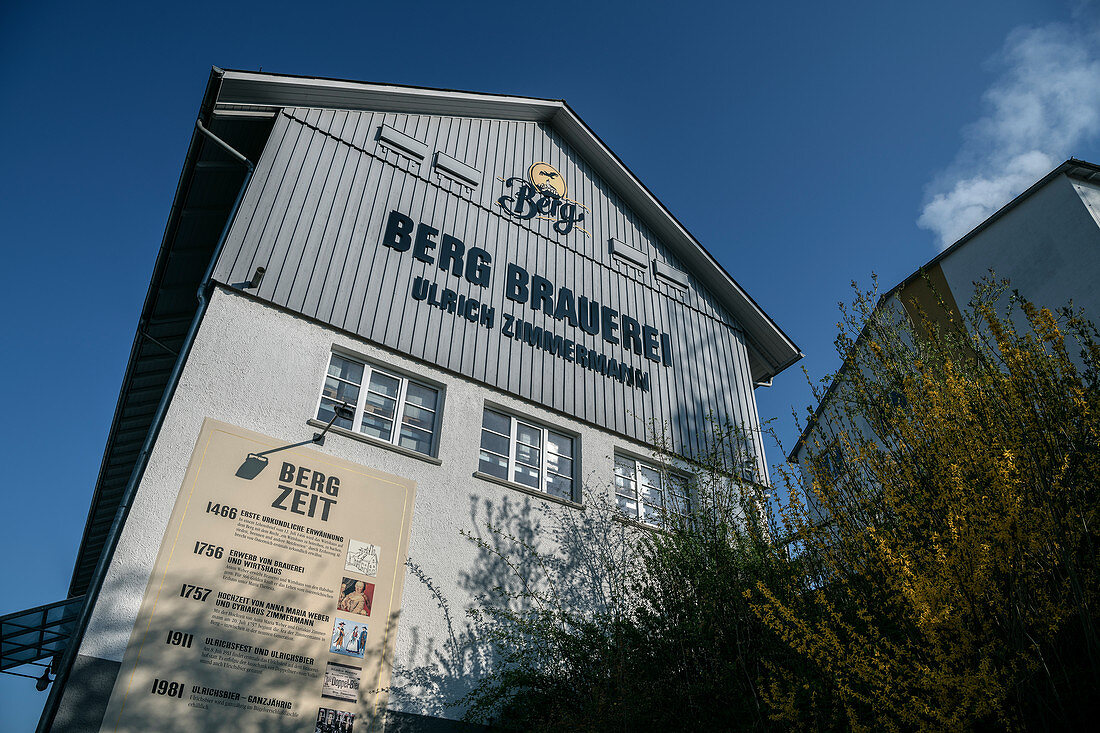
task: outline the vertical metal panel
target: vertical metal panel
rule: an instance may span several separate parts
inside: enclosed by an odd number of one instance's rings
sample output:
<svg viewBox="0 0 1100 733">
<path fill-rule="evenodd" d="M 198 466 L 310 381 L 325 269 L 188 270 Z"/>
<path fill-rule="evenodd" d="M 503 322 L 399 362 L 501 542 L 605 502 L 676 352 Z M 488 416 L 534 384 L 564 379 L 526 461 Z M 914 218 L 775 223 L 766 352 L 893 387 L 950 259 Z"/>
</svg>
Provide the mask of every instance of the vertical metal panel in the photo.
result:
<svg viewBox="0 0 1100 733">
<path fill-rule="evenodd" d="M 744 341 L 735 322 L 693 278 L 684 296 L 670 297 L 649 273 L 616 265 L 605 243 L 612 236 L 680 270 L 683 266 L 564 141 L 537 123 L 309 109 L 287 109 L 280 115 L 217 267 L 216 278 L 227 283 L 246 281 L 258 264 L 269 268 L 257 296 L 423 360 L 639 440 L 650 440 L 654 426 L 669 426 L 672 446 L 688 455 L 699 451 L 707 411 L 753 430 L 758 426 Z M 672 334 L 674 366 L 667 368 L 633 353 L 628 344 L 614 345 L 503 296 L 505 270 L 510 261 L 590 299 Z M 586 205 L 584 228 L 561 237 L 541 220 L 518 221 L 505 215 L 495 201 L 505 192 L 500 179 L 525 175 L 531 162 L 548 161 L 566 178 L 570 197 Z M 438 230 L 436 255 L 444 232 L 491 254 L 493 276 L 487 289 L 380 244 L 389 211 L 397 210 Z M 507 313 L 650 373 L 651 389 L 648 393 L 501 334 L 501 325 Z M 376 142 L 377 129 L 384 123 L 481 171 L 483 184 L 471 190 L 438 176 L 429 163 L 412 163 Z M 491 330 L 410 297 L 410 286 L 417 276 L 495 308 L 495 322 Z"/>
<path fill-rule="evenodd" d="M 331 304 L 341 275 L 342 265 L 347 262 L 346 247 L 349 240 L 345 233 L 346 228 L 354 225 L 354 215 L 357 210 L 357 202 L 362 200 L 362 190 L 366 177 L 361 168 L 369 165 L 369 160 L 349 146 L 342 146 L 346 149 L 341 168 L 338 186 L 333 198 L 329 216 L 321 241 L 317 259 L 312 266 L 307 286 L 300 291 L 302 313 L 326 320 L 331 317 Z M 368 118 L 363 115 L 346 115 L 344 133 L 351 139 L 357 139 Z"/>
<path fill-rule="evenodd" d="M 325 137 L 322 142 L 317 163 L 319 170 L 315 170 L 308 180 L 304 197 L 288 239 L 284 267 L 280 268 L 275 283 L 274 299 L 296 310 L 300 310 L 319 251 L 324 233 L 332 217 L 332 208 L 335 196 L 334 188 L 342 173 L 345 146 L 339 144 L 331 138 Z M 296 289 L 295 283 L 300 283 Z"/>
<path fill-rule="evenodd" d="M 235 282 L 249 279 L 262 254 L 254 244 L 261 238 L 253 232 L 253 227 L 263 227 L 273 202 L 293 158 L 295 142 L 302 132 L 301 126 L 293 123 L 286 117 L 280 117 L 274 126 L 267 145 L 244 197 L 218 263 L 219 268 L 229 264 L 232 273 L 248 272 L 248 277 L 237 276 Z M 246 242 L 251 246 L 244 248 Z"/>
<path fill-rule="evenodd" d="M 346 241 L 339 244 L 334 249 L 334 257 L 343 252 L 344 260 L 329 267 L 330 273 L 339 268 L 339 277 L 330 289 L 328 282 L 322 285 L 325 296 L 320 305 L 318 314 L 322 319 L 347 329 L 352 319 L 357 323 L 367 284 L 371 282 L 371 269 L 376 260 L 363 257 L 360 244 L 367 239 L 370 223 L 374 220 L 377 210 L 385 205 L 385 201 L 379 199 L 376 192 L 384 188 L 388 189 L 399 176 L 395 169 L 374 158 L 361 155 L 362 182 L 352 190 L 358 192 L 362 198 L 349 202 L 349 208 L 355 212 L 351 220 L 351 228 L 346 235 Z M 328 319 L 324 319 L 325 307 L 331 301 L 331 314 Z"/>
</svg>

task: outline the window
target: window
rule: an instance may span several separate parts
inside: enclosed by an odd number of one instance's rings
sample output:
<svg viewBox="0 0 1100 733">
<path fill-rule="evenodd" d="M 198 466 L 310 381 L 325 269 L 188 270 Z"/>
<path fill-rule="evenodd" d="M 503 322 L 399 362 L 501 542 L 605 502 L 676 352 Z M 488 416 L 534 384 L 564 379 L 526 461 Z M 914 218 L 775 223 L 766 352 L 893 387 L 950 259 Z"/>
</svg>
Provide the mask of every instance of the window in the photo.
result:
<svg viewBox="0 0 1100 733">
<path fill-rule="evenodd" d="M 845 471 L 846 465 L 844 453 L 841 447 L 835 445 L 825 450 L 821 455 L 821 464 L 828 476 L 834 479 L 840 479 Z"/>
<path fill-rule="evenodd" d="M 317 413 L 317 419 L 327 423 L 334 416 L 334 406 L 344 402 L 356 409 L 352 420 L 337 417 L 334 425 L 427 455 L 433 455 L 439 422 L 438 411 L 440 407 L 439 390 L 333 352 L 331 357 Z"/>
<path fill-rule="evenodd" d="M 617 455 L 615 459 L 615 479 L 617 507 L 630 518 L 653 525 L 660 524 L 663 512 L 686 518 L 690 510 L 689 481 L 684 475 L 661 470 L 657 467 L 629 457 Z"/>
<path fill-rule="evenodd" d="M 563 499 L 572 500 L 575 471 L 573 438 L 542 426 L 487 408 L 483 416 L 479 472 L 518 483 Z"/>
<path fill-rule="evenodd" d="M 891 389 L 886 393 L 886 399 L 888 404 L 895 408 L 902 409 L 906 409 L 908 405 L 907 399 L 902 391 Z"/>
</svg>

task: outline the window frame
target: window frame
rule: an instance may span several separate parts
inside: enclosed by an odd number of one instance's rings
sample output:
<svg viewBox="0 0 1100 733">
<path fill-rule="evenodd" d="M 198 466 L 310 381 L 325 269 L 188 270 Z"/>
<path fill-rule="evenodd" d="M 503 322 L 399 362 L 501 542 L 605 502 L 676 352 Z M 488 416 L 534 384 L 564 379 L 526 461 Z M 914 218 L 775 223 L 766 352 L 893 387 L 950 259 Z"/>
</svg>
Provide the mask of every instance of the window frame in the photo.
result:
<svg viewBox="0 0 1100 733">
<path fill-rule="evenodd" d="M 579 478 L 580 470 L 580 436 L 575 432 L 559 428 L 518 413 L 514 410 L 486 401 L 482 410 L 482 422 L 479 428 L 477 476 L 508 485 L 547 499 L 577 505 L 581 504 Z M 520 423 L 529 428 L 538 430 L 540 434 L 538 450 L 540 451 L 538 487 L 518 481 L 514 478 L 517 465 L 532 468 L 533 464 L 517 459 L 519 441 L 518 434 Z M 556 455 L 571 462 L 572 470 L 569 476 L 550 469 L 548 458 L 548 436 L 551 433 L 570 440 L 572 454 L 568 456 L 552 451 Z M 506 476 L 502 477 L 482 470 L 481 459 L 482 451 L 494 456 L 507 459 Z M 492 412 L 509 419 L 509 436 L 485 427 L 485 412 Z M 548 478 L 551 474 L 570 479 L 570 494 L 564 497 L 547 490 Z M 508 456 L 483 447 L 484 431 L 508 440 Z M 529 443 L 522 444 L 531 447 Z"/>
<path fill-rule="evenodd" d="M 360 439 L 411 454 L 437 460 L 442 428 L 446 386 L 387 364 L 383 365 L 372 359 L 334 345 L 328 353 L 328 359 L 325 364 L 318 396 L 311 419 L 322 422 L 319 412 L 325 399 L 335 402 L 340 401 L 325 395 L 326 382 L 330 377 L 344 383 L 358 387 L 359 392 L 351 427 L 347 428 L 334 423 L 333 428 Z M 433 413 L 435 417 L 433 428 L 430 433 L 430 449 L 428 453 L 400 444 L 401 428 L 405 415 L 409 383 L 435 392 L 436 398 L 435 409 L 416 407 Z M 385 397 L 396 401 L 393 417 L 384 419 L 391 421 L 390 439 L 385 439 L 363 431 L 362 424 L 367 394 L 371 393 L 369 381 L 375 372 L 398 381 L 397 395 L 393 398 Z M 329 374 L 333 355 L 363 366 L 363 380 L 357 385 L 349 380 Z M 430 432 L 418 426 L 410 424 L 410 428 L 424 432 Z"/>
<path fill-rule="evenodd" d="M 658 474 L 660 483 L 658 490 L 660 492 L 662 519 L 666 513 L 688 520 L 692 513 L 695 501 L 694 490 L 694 483 L 690 476 L 667 465 L 663 465 L 616 448 L 613 456 L 612 475 L 616 510 L 622 519 L 639 524 L 648 528 L 663 529 L 663 524 L 647 519 L 644 507 L 647 505 L 640 492 L 643 467 Z M 618 484 L 619 474 L 617 470 L 620 461 L 631 461 L 634 465 L 632 480 L 634 487 L 634 497 L 623 495 Z M 674 477 L 683 487 L 682 497 L 685 503 L 685 513 L 680 513 L 668 507 L 668 497 L 671 492 L 669 477 Z M 632 517 L 620 504 L 620 497 L 634 501 L 636 505 L 636 513 Z"/>
</svg>

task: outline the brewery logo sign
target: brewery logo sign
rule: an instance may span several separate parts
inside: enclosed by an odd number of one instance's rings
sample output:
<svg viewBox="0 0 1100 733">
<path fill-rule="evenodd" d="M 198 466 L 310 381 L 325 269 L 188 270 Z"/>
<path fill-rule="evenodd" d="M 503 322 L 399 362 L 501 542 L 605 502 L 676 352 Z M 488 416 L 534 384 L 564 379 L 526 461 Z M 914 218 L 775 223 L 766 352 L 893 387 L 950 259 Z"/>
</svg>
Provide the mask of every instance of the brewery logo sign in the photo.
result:
<svg viewBox="0 0 1100 733">
<path fill-rule="evenodd" d="M 574 228 L 589 235 L 579 224 L 584 221 L 586 207 L 567 196 L 568 190 L 564 178 L 554 167 L 545 162 L 535 162 L 529 167 L 526 178 L 514 176 L 501 180 L 509 192 L 498 198 L 497 203 L 507 215 L 520 220 L 542 219 L 552 222 L 554 231 L 562 235 L 568 235 Z"/>
</svg>

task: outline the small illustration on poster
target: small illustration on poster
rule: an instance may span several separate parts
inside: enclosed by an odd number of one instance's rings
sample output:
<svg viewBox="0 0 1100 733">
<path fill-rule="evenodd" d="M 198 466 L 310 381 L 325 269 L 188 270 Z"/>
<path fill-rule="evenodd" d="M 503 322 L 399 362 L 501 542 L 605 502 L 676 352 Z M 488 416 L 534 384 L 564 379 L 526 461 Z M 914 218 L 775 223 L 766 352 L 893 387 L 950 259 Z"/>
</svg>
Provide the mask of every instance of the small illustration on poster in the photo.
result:
<svg viewBox="0 0 1100 733">
<path fill-rule="evenodd" d="M 335 617 L 330 648 L 331 652 L 363 659 L 368 629 L 367 623 L 339 617 Z"/>
<path fill-rule="evenodd" d="M 337 610 L 370 617 L 375 588 L 374 584 L 351 578 L 344 577 L 342 580 Z"/>
<path fill-rule="evenodd" d="M 377 576 L 380 559 L 381 547 L 350 538 L 345 567 L 345 570 L 373 577 Z"/>
<path fill-rule="evenodd" d="M 361 669 L 359 668 L 333 662 L 328 662 L 326 668 L 322 689 L 322 697 L 352 702 L 356 702 L 357 700 Z"/>
<path fill-rule="evenodd" d="M 354 718 L 354 714 L 350 712 L 321 707 L 318 711 L 317 719 L 314 733 L 352 733 Z"/>
</svg>

